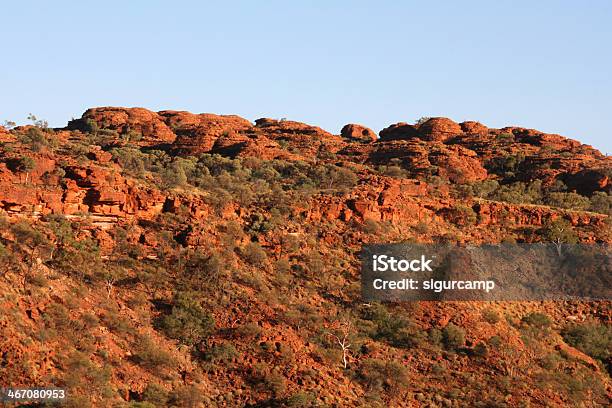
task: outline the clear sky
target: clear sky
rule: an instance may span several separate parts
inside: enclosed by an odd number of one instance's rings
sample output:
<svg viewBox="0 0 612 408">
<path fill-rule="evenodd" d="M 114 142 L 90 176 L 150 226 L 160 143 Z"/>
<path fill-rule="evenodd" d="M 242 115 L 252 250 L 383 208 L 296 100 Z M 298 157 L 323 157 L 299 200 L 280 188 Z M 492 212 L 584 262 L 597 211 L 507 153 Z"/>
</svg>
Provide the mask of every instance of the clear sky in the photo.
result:
<svg viewBox="0 0 612 408">
<path fill-rule="evenodd" d="M 72 117 L 79 117 L 86 108 L 97 106 L 140 106 L 155 110 L 170 109 L 240 115 L 251 120 L 261 117 L 286 118 L 317 125 L 337 134 L 344 123 L 359 122 L 377 131 L 398 121 L 412 122 L 422 116 L 447 116 L 457 121 L 478 120 L 491 127 L 517 125 L 568 136 L 612 153 L 612 1 L 339 1 L 172 1 L 18 1 L 2 2 L 0 32 L 3 57 L 0 66 L 0 121 L 8 119 L 22 124 L 30 111 L 55 126 L 63 126 Z"/>
</svg>

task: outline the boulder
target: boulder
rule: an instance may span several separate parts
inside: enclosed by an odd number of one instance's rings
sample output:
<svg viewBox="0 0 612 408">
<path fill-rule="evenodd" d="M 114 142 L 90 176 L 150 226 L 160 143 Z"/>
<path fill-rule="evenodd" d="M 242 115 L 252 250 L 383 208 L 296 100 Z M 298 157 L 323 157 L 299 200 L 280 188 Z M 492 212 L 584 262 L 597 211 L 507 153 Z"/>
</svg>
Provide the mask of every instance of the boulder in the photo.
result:
<svg viewBox="0 0 612 408">
<path fill-rule="evenodd" d="M 369 128 L 363 126 L 358 124 L 347 124 L 342 128 L 341 132 L 341 136 L 346 139 L 363 142 L 369 142 L 376 141 L 377 137 L 376 133 Z"/>
<path fill-rule="evenodd" d="M 379 132 L 380 138 L 381 141 L 400 140 L 406 140 L 418 137 L 419 135 L 415 126 L 409 124 L 404 122 L 399 122 L 388 127 L 384 129 Z"/>
<path fill-rule="evenodd" d="M 479 135 L 483 135 L 487 134 L 489 130 L 488 127 L 476 121 L 465 121 L 459 124 L 462 131 L 467 134 Z"/>
<path fill-rule="evenodd" d="M 455 122 L 447 118 L 439 117 L 431 118 L 422 124 L 418 126 L 419 137 L 427 141 L 439 141 L 443 142 L 455 136 L 463 133 L 461 126 Z"/>
</svg>

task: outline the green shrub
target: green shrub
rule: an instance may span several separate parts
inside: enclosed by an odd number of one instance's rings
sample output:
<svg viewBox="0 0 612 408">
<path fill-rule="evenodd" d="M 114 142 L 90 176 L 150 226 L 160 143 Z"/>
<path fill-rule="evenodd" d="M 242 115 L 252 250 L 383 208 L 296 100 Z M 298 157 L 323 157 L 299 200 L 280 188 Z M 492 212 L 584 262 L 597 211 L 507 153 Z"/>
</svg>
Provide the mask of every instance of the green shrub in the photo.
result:
<svg viewBox="0 0 612 408">
<path fill-rule="evenodd" d="M 501 317 L 498 312 L 493 309 L 489 308 L 488 308 L 483 311 L 483 317 L 485 321 L 489 323 L 494 324 L 498 323 L 501 319 Z"/>
<path fill-rule="evenodd" d="M 591 196 L 589 210 L 595 212 L 601 213 L 609 215 L 612 215 L 612 195 L 605 193 L 606 192 L 597 191 Z"/>
<path fill-rule="evenodd" d="M 259 363 L 254 366 L 251 371 L 251 377 L 250 379 L 254 386 L 261 391 L 269 393 L 276 397 L 283 393 L 286 388 L 286 380 L 276 369 L 272 369 L 264 363 Z"/>
<path fill-rule="evenodd" d="M 171 313 L 161 319 L 160 326 L 164 333 L 170 337 L 178 340 L 187 345 L 192 345 L 200 342 L 206 338 L 214 328 L 215 322 L 211 315 L 202 308 L 197 300 L 190 293 L 180 292 L 175 295 Z"/>
<path fill-rule="evenodd" d="M 172 356 L 167 352 L 158 346 L 153 340 L 153 339 L 147 336 L 143 336 L 138 339 L 135 345 L 135 358 L 138 363 L 144 367 L 152 370 L 174 367 L 175 362 Z"/>
<path fill-rule="evenodd" d="M 264 263 L 267 259 L 266 253 L 260 245 L 260 244 L 255 242 L 251 242 L 246 245 L 241 251 L 241 255 L 246 261 L 252 265 L 259 266 Z"/>
<path fill-rule="evenodd" d="M 307 408 L 316 406 L 316 398 L 313 394 L 305 392 L 297 392 L 285 400 L 285 406 L 288 408 Z"/>
<path fill-rule="evenodd" d="M 384 392 L 391 396 L 393 396 L 401 392 L 401 390 L 409 385 L 409 381 L 406 368 L 401 364 L 395 361 L 386 361 L 375 359 L 365 359 L 362 364 L 359 371 L 359 378 L 370 391 L 377 392 Z"/>
<path fill-rule="evenodd" d="M 525 324 L 531 327 L 538 329 L 547 329 L 552 325 L 552 321 L 549 316 L 545 314 L 537 312 L 532 312 L 522 318 L 521 321 Z"/>
<path fill-rule="evenodd" d="M 546 197 L 544 201 L 546 205 L 562 208 L 572 209 L 579 210 L 585 210 L 591 206 L 591 202 L 588 198 L 576 193 L 572 192 L 550 192 Z"/>
<path fill-rule="evenodd" d="M 204 393 L 200 390 L 194 385 L 185 385 L 174 390 L 170 396 L 170 406 L 175 407 L 200 407 L 204 401 Z"/>
<path fill-rule="evenodd" d="M 7 167 L 15 172 L 28 173 L 36 168 L 36 161 L 30 157 L 26 156 L 18 159 L 13 159 L 7 162 Z"/>
<path fill-rule="evenodd" d="M 32 127 L 27 130 L 25 134 L 19 136 L 19 141 L 25 145 L 29 145 L 32 151 L 38 152 L 47 147 L 56 147 L 58 143 L 57 139 L 51 134 L 47 135 L 41 128 L 36 127 Z M 48 129 L 47 132 L 51 132 Z"/>
<path fill-rule="evenodd" d="M 168 399 L 168 393 L 162 386 L 155 383 L 149 383 L 144 390 L 142 395 L 142 399 L 147 402 L 151 403 L 155 406 L 159 407 L 163 407 L 167 405 Z"/>
<path fill-rule="evenodd" d="M 135 148 L 129 147 L 113 148 L 111 152 L 116 161 L 122 166 L 125 171 L 135 176 L 142 177 L 145 172 L 145 162 L 146 156 L 139 150 Z"/>
<path fill-rule="evenodd" d="M 427 338 L 427 333 L 411 322 L 400 315 L 389 313 L 383 305 L 379 304 L 375 304 L 365 312 L 364 319 L 372 321 L 377 328 L 373 334 L 375 339 L 383 340 L 396 347 L 405 348 L 413 348 L 423 343 Z"/>
<path fill-rule="evenodd" d="M 447 349 L 451 350 L 455 350 L 465 345 L 465 331 L 461 328 L 451 323 L 449 323 L 442 331 L 442 342 Z"/>
<path fill-rule="evenodd" d="M 250 339 L 259 337 L 262 331 L 261 327 L 255 323 L 247 323 L 239 327 L 235 330 L 237 335 L 243 338 Z"/>
<path fill-rule="evenodd" d="M 470 207 L 461 204 L 457 204 L 451 208 L 450 212 L 451 216 L 453 222 L 462 225 L 471 225 L 475 224 L 477 220 L 477 216 L 474 210 Z"/>
<path fill-rule="evenodd" d="M 473 355 L 477 357 L 486 357 L 488 354 L 488 349 L 485 343 L 481 342 L 480 342 L 476 344 L 472 350 Z"/>
<path fill-rule="evenodd" d="M 588 322 L 583 324 L 576 324 L 570 325 L 562 330 L 562 335 L 566 343 L 580 350 L 591 357 L 598 359 L 604 362 L 609 362 L 612 355 L 612 326 L 609 324 L 599 324 L 592 322 Z"/>
<path fill-rule="evenodd" d="M 214 364 L 221 363 L 226 363 L 230 361 L 236 357 L 238 353 L 236 349 L 232 344 L 226 343 L 221 343 L 223 344 L 214 345 L 207 349 L 202 355 L 203 360 Z"/>
</svg>

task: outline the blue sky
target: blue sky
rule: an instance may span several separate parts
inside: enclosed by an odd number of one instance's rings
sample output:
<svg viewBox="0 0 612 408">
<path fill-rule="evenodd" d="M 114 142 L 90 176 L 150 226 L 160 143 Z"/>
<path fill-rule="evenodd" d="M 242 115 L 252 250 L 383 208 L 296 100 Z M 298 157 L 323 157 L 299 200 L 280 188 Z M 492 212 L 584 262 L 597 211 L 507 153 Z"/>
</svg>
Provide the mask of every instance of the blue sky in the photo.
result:
<svg viewBox="0 0 612 408">
<path fill-rule="evenodd" d="M 359 122 L 377 130 L 399 121 L 411 122 L 422 116 L 447 116 L 457 121 L 478 120 L 491 127 L 518 125 L 572 137 L 612 153 L 612 24 L 612 1 L 450 1 L 424 2 L 394 1 L 320 1 L 164 2 L 158 1 L 50 2 L 16 1 L 3 3 L 0 35 L 3 57 L 0 67 L 0 121 L 7 119 L 23 123 L 29 111 L 59 127 L 92 106 L 140 106 L 155 110 L 172 109 L 240 115 L 251 120 L 261 117 L 285 118 L 316 124 L 336 134 L 345 123 Z"/>
</svg>

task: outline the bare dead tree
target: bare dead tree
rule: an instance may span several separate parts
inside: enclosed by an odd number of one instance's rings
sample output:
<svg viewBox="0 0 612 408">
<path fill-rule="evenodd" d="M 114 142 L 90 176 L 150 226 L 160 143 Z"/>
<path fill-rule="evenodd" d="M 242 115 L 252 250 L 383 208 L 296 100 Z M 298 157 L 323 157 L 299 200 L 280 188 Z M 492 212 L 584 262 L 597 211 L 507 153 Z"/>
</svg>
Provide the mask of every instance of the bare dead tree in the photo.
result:
<svg viewBox="0 0 612 408">
<path fill-rule="evenodd" d="M 352 331 L 352 323 L 349 321 L 344 321 L 340 323 L 340 327 L 336 328 L 336 333 L 332 332 L 327 332 L 327 335 L 333 339 L 335 343 L 339 345 L 342 351 L 342 359 L 343 367 L 346 369 L 348 365 L 348 359 L 351 352 L 350 348 L 351 346 L 349 339 L 350 335 Z"/>
</svg>

